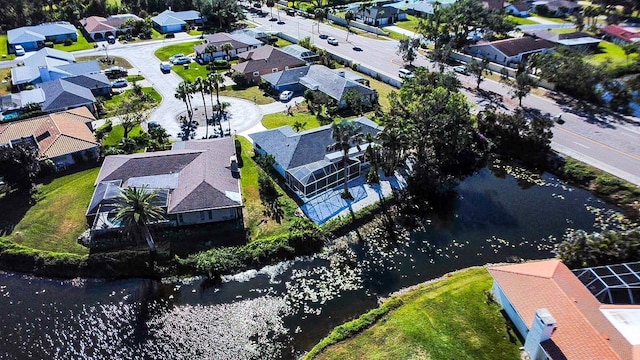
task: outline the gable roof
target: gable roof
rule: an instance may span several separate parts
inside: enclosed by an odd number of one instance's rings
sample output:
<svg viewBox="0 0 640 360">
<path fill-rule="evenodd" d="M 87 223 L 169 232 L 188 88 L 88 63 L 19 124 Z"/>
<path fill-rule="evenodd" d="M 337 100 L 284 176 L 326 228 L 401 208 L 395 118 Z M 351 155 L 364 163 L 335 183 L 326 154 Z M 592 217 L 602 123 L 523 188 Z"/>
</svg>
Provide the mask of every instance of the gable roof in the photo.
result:
<svg viewBox="0 0 640 360">
<path fill-rule="evenodd" d="M 470 48 L 482 46 L 489 46 L 493 47 L 507 57 L 513 57 L 521 54 L 525 54 L 538 51 L 545 49 L 551 49 L 557 46 L 553 43 L 543 39 L 538 39 L 531 37 L 525 36 L 520 38 L 514 38 L 495 41 L 487 43 L 469 46 Z"/>
<path fill-rule="evenodd" d="M 171 214 L 221 208 L 242 206 L 240 192 L 239 179 L 235 178 L 229 167 L 230 156 L 235 156 L 235 146 L 232 138 L 188 141 L 176 143 L 172 150 L 147 153 L 124 155 L 115 155 L 106 157 L 96 181 L 96 185 L 103 182 L 120 181 L 122 187 L 146 185 L 150 188 L 158 188 L 170 191 L 169 201 L 167 205 L 167 212 Z"/>
<path fill-rule="evenodd" d="M 116 14 L 118 15 L 113 15 L 106 18 L 98 16 L 91 16 L 80 20 L 80 22 L 88 33 L 100 32 L 107 31 L 114 31 L 120 29 L 121 25 L 125 23 L 128 19 L 141 20 L 138 16 L 131 14 Z"/>
<path fill-rule="evenodd" d="M 378 19 L 381 18 L 387 18 L 392 16 L 398 13 L 399 9 L 393 6 L 385 5 L 383 6 L 370 6 L 365 10 L 357 11 L 356 15 L 362 17 Z"/>
<path fill-rule="evenodd" d="M 574 360 L 609 359 L 637 360 L 640 356 L 640 347 L 636 344 L 631 344 L 605 316 L 601 310 L 603 306 L 597 300 L 565 265 L 558 260 L 547 260 L 538 262 L 494 267 L 487 269 L 495 281 L 528 327 L 532 324 L 536 310 L 542 308 L 548 309 L 557 322 L 557 327 L 550 339 L 541 344 L 553 359 L 565 358 Z"/>
<path fill-rule="evenodd" d="M 7 33 L 7 40 L 9 44 L 16 44 L 25 42 L 44 41 L 46 37 L 70 34 L 76 34 L 77 30 L 71 23 L 64 21 L 59 22 L 48 23 L 32 26 L 26 26 L 9 30 Z"/>
<path fill-rule="evenodd" d="M 197 11 L 193 10 L 175 12 L 171 10 L 166 10 L 150 19 L 154 22 L 161 26 L 182 25 L 189 21 L 199 20 L 201 18 L 201 14 Z"/>
<path fill-rule="evenodd" d="M 56 111 L 69 108 L 92 104 L 96 101 L 90 90 L 86 88 L 67 81 L 64 79 L 58 79 L 42 83 L 37 86 L 42 89 L 45 95 L 45 102 L 42 103 L 41 107 L 42 111 Z"/>
<path fill-rule="evenodd" d="M 516 2 L 518 3 L 514 3 L 503 6 L 506 8 L 512 7 L 516 9 L 516 10 L 520 12 L 527 11 L 531 9 L 531 5 L 529 3 L 525 2 Z"/>
<path fill-rule="evenodd" d="M 64 80 L 83 87 L 89 89 L 95 89 L 107 87 L 110 87 L 111 84 L 109 79 L 102 73 L 94 73 L 92 74 L 85 74 L 68 77 L 63 79 Z"/>
<path fill-rule="evenodd" d="M 352 89 L 362 95 L 366 95 L 375 93 L 374 90 L 354 81 L 342 76 L 339 74 L 324 66 L 320 65 L 311 65 L 309 70 L 306 75 L 300 78 L 300 83 L 310 89 L 320 91 L 338 101 L 340 101 L 347 90 Z M 345 74 L 349 70 L 344 70 Z"/>
<path fill-rule="evenodd" d="M 296 57 L 283 52 L 269 45 L 265 45 L 256 49 L 238 54 L 238 58 L 246 60 L 230 67 L 235 71 L 248 74 L 258 71 L 270 70 L 275 68 L 294 67 L 305 66 L 306 62 Z"/>
<path fill-rule="evenodd" d="M 616 25 L 609 25 L 600 29 L 601 32 L 608 35 L 613 36 L 628 42 L 636 42 L 640 41 L 640 33 L 630 31 L 623 27 Z"/>
<path fill-rule="evenodd" d="M 49 66 L 54 64 L 59 65 L 71 63 L 75 61 L 75 57 L 73 54 L 59 50 L 46 47 L 44 47 L 23 60 L 24 66 Z"/>
<path fill-rule="evenodd" d="M 287 170 L 324 160 L 327 153 L 327 147 L 334 143 L 331 125 L 327 125 L 297 133 L 290 126 L 285 126 L 274 129 L 248 135 L 252 138 L 251 139 L 269 154 L 273 155 L 278 163 L 283 169 Z M 363 117 L 352 120 L 359 123 L 362 134 L 377 134 L 382 128 L 372 121 Z"/>
<path fill-rule="evenodd" d="M 593 37 L 588 34 L 582 32 L 564 33 L 557 33 L 546 30 L 530 30 L 523 32 L 527 35 L 539 38 L 553 42 L 562 45 L 568 46 L 583 45 L 597 44 L 601 41 Z"/>
<path fill-rule="evenodd" d="M 29 119 L 0 124 L 0 144 L 6 144 L 16 139 L 33 136 L 38 146 L 39 152 L 41 158 L 52 158 L 63 155 L 93 148 L 99 146 L 88 124 L 96 119 L 90 114 L 81 115 L 83 111 L 77 112 L 73 110 L 60 112 L 41 116 Z"/>
<path fill-rule="evenodd" d="M 226 43 L 230 43 L 233 47 L 235 49 L 247 48 L 251 46 L 260 46 L 263 44 L 261 42 L 249 36 L 241 34 L 215 33 L 217 34 L 208 35 L 204 37 L 205 43 L 200 45 L 194 46 L 195 53 L 204 53 L 208 45 L 214 45 L 218 48 L 218 52 L 221 52 L 221 46 Z"/>
<path fill-rule="evenodd" d="M 268 82 L 274 86 L 280 86 L 294 84 L 298 83 L 301 77 L 305 76 L 308 72 L 311 66 L 306 66 L 302 67 L 290 69 L 273 73 L 266 74 L 261 77 L 263 80 Z"/>
</svg>

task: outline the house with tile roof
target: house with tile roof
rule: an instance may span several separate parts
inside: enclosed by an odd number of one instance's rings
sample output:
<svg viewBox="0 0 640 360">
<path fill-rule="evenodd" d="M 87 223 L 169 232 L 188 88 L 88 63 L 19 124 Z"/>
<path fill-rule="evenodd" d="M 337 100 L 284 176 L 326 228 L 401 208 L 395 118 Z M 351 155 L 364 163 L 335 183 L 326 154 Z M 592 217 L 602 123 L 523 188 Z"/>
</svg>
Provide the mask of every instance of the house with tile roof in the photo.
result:
<svg viewBox="0 0 640 360">
<path fill-rule="evenodd" d="M 171 150 L 146 153 L 106 156 L 95 183 L 95 190 L 86 213 L 88 223 L 92 230 L 119 229 L 121 225 L 113 221 L 116 199 L 124 187 L 142 187 L 157 194 L 159 205 L 165 210 L 167 219 L 171 225 L 176 226 L 217 222 L 242 222 L 242 209 L 243 205 L 240 187 L 239 176 L 234 140 L 229 137 L 225 138 L 187 141 L 174 143 Z"/>
<path fill-rule="evenodd" d="M 627 28 L 612 24 L 607 26 L 600 29 L 600 33 L 604 35 L 605 39 L 610 41 L 616 44 L 621 45 L 640 42 L 640 32 L 636 32 L 632 31 Z"/>
<path fill-rule="evenodd" d="M 15 53 L 15 45 L 22 45 L 25 51 L 35 51 L 44 47 L 46 42 L 61 43 L 68 39 L 73 41 L 77 41 L 77 31 L 74 25 L 65 21 L 58 22 L 46 23 L 33 26 L 26 26 L 9 30 L 7 34 L 8 49 L 9 53 Z"/>
<path fill-rule="evenodd" d="M 290 90 L 296 92 L 300 92 L 308 90 L 320 92 L 335 100 L 339 108 L 344 108 L 348 106 L 345 96 L 348 91 L 352 90 L 359 94 L 366 103 L 374 104 L 377 99 L 378 95 L 376 91 L 366 85 L 366 80 L 355 74 L 345 69 L 330 69 L 322 65 L 311 65 L 305 67 L 290 69 L 261 76 L 262 79 L 270 84 L 272 88 L 279 92 L 286 90 Z"/>
<path fill-rule="evenodd" d="M 341 185 L 344 178 L 343 171 L 342 150 L 333 150 L 330 146 L 334 143 L 331 125 L 327 125 L 317 128 L 297 133 L 289 125 L 248 135 L 253 141 L 255 154 L 268 155 L 273 155 L 275 160 L 273 167 L 285 179 L 285 184 L 303 200 L 309 199 L 331 189 Z M 349 150 L 349 161 L 347 174 L 349 181 L 363 174 L 367 164 L 364 158 L 364 153 L 369 144 L 362 144 L 358 147 L 354 147 Z M 378 125 L 364 116 L 351 121 L 356 122 L 364 135 L 370 134 L 374 136 L 383 129 Z"/>
<path fill-rule="evenodd" d="M 593 284 L 592 277 L 584 283 L 558 259 L 519 264 L 491 267 L 488 270 L 494 280 L 492 291 L 495 298 L 502 306 L 517 330 L 525 341 L 524 348 L 530 359 L 560 359 L 583 360 L 603 359 L 620 360 L 640 360 L 640 306 L 633 304 L 603 304 L 589 291 Z M 631 269 L 620 276 L 630 276 L 636 284 L 640 284 L 640 264 L 636 263 L 635 270 Z"/>
<path fill-rule="evenodd" d="M 237 58 L 238 54 L 256 49 L 264 45 L 262 42 L 244 33 L 236 33 L 232 34 L 226 33 L 215 33 L 217 34 L 207 35 L 204 38 L 205 43 L 195 46 L 194 49 L 196 56 L 196 60 L 201 63 L 207 63 L 214 60 L 223 59 L 227 57 L 227 53 L 222 50 L 222 46 L 227 43 L 232 45 L 233 49 L 228 54 L 229 58 Z M 214 47 L 215 51 L 209 53 L 210 47 Z"/>
<path fill-rule="evenodd" d="M 466 52 L 473 56 L 482 58 L 506 66 L 513 66 L 521 62 L 532 54 L 539 53 L 545 53 L 556 47 L 554 43 L 544 39 L 526 36 L 519 38 L 513 38 L 489 42 L 483 42 L 466 47 Z"/>
<path fill-rule="evenodd" d="M 297 57 L 288 54 L 270 45 L 266 45 L 253 50 L 238 54 L 239 63 L 232 65 L 230 70 L 244 74 L 248 83 L 254 84 L 261 81 L 261 76 L 267 74 L 287 70 L 291 68 L 301 67 L 306 65 L 305 61 Z"/>
<path fill-rule="evenodd" d="M 193 10 L 180 11 L 176 12 L 169 9 L 151 18 L 154 28 L 162 34 L 181 32 L 185 30 L 188 26 L 197 25 L 203 25 L 205 20 L 203 18 L 200 12 Z"/>
<path fill-rule="evenodd" d="M 86 35 L 95 41 L 105 40 L 109 36 L 113 36 L 115 37 L 119 34 L 129 32 L 130 28 L 123 25 L 130 19 L 135 21 L 142 20 L 138 16 L 131 14 L 118 14 L 105 17 L 95 16 L 91 16 L 80 20 L 80 24 L 82 25 Z"/>
<path fill-rule="evenodd" d="M 63 169 L 72 165 L 79 159 L 94 160 L 98 159 L 99 145 L 91 128 L 91 123 L 96 120 L 92 113 L 85 108 L 78 108 L 65 111 L 44 115 L 24 120 L 0 123 L 0 145 L 5 146 L 11 146 L 19 143 L 24 144 L 31 144 L 37 148 L 41 160 L 51 159 L 58 169 Z"/>
</svg>

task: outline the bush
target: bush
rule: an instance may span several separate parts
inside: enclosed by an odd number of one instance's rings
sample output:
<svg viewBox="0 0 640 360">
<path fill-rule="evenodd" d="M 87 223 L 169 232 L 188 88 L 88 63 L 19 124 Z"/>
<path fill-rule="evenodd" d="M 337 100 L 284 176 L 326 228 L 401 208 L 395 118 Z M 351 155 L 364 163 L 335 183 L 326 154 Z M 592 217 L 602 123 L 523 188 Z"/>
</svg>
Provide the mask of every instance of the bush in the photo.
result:
<svg viewBox="0 0 640 360">
<path fill-rule="evenodd" d="M 595 177 L 595 175 L 591 169 L 586 165 L 580 162 L 574 160 L 570 158 L 568 158 L 565 163 L 564 168 L 564 173 L 567 178 L 571 181 L 584 185 L 588 185 Z"/>
<path fill-rule="evenodd" d="M 167 39 L 170 38 L 175 38 L 175 34 L 171 33 L 167 34 L 166 33 L 164 37 Z"/>
<path fill-rule="evenodd" d="M 50 41 L 46 41 L 48 42 L 45 42 L 45 47 L 53 48 L 54 47 L 54 43 Z"/>
<path fill-rule="evenodd" d="M 214 68 L 217 69 L 226 69 L 230 68 L 229 62 L 226 60 L 214 60 L 213 65 Z"/>
<path fill-rule="evenodd" d="M 602 194 L 609 195 L 618 191 L 622 189 L 623 185 L 622 181 L 614 177 L 607 174 L 602 174 L 597 176 L 594 183 L 595 191 Z"/>
<path fill-rule="evenodd" d="M 64 40 L 64 46 L 71 46 L 73 43 L 73 41 L 69 38 L 68 38 Z"/>
<path fill-rule="evenodd" d="M 232 79 L 238 86 L 243 87 L 247 85 L 248 83 L 246 78 L 244 74 L 238 72 L 234 72 L 231 76 Z"/>
<path fill-rule="evenodd" d="M 368 184 L 379 184 L 380 181 L 378 172 L 376 170 L 374 167 L 371 167 L 368 172 L 367 175 L 367 179 L 366 179 Z"/>
</svg>

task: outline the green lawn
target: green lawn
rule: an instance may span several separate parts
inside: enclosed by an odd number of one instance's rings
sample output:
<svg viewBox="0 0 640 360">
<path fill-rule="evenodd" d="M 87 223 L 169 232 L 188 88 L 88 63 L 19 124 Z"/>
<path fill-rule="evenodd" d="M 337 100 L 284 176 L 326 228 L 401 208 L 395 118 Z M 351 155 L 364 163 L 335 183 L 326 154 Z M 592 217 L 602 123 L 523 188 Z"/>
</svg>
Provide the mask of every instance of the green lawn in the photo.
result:
<svg viewBox="0 0 640 360">
<path fill-rule="evenodd" d="M 92 49 L 94 48 L 94 43 L 89 43 L 80 30 L 77 30 L 77 41 L 72 43 L 71 45 L 67 46 L 62 43 L 58 44 L 54 44 L 54 49 L 56 49 L 69 52 L 81 50 Z"/>
<path fill-rule="evenodd" d="M 320 124 L 316 116 L 306 112 L 295 112 L 293 117 L 287 114 L 281 113 L 270 114 L 263 116 L 262 123 L 267 129 L 271 129 L 287 125 L 292 126 L 297 120 L 301 123 L 306 123 L 304 130 L 307 130 L 319 127 Z"/>
<path fill-rule="evenodd" d="M 17 243 L 36 249 L 58 252 L 64 252 L 78 254 L 88 254 L 88 249 L 77 243 L 77 238 L 86 228 L 86 222 L 85 213 L 94 189 L 93 185 L 99 171 L 99 167 L 57 178 L 48 183 L 38 186 L 37 202 L 32 206 L 27 205 L 23 207 L 17 204 L 23 203 L 14 198 L 2 199 L 4 210 L 12 214 L 5 214 L 3 221 L 7 218 L 19 218 L 17 224 L 11 233 L 6 238 Z"/>
<path fill-rule="evenodd" d="M 390 310 L 386 315 L 375 308 L 370 314 L 378 310 L 380 320 L 348 339 L 328 348 L 316 358 L 323 359 L 470 359 L 476 360 L 519 359 L 520 342 L 516 340 L 513 331 L 510 335 L 507 330 L 507 323 L 500 311 L 500 307 L 494 303 L 488 303 L 486 292 L 491 291 L 492 279 L 485 268 L 473 268 L 455 274 L 443 280 L 427 285 L 422 285 L 406 294 L 393 298 L 394 304 L 402 304 L 395 309 Z M 320 343 L 331 343 L 331 339 L 340 339 L 340 334 L 355 332 L 358 323 L 366 323 L 367 319 L 363 316 L 338 328 Z M 311 355 L 318 350 L 316 345 Z M 388 304 L 382 308 L 391 309 Z"/>
<path fill-rule="evenodd" d="M 358 75 L 370 81 L 370 87 L 374 89 L 378 92 L 379 98 L 379 103 L 384 111 L 388 111 L 390 108 L 390 104 L 388 99 L 388 95 L 392 92 L 398 90 L 394 87 L 381 81 L 375 79 L 369 76 L 362 73 L 358 73 Z"/>
<path fill-rule="evenodd" d="M 223 96 L 235 97 L 252 101 L 256 100 L 255 101 L 256 104 L 261 105 L 267 104 L 275 102 L 274 98 L 267 95 L 261 90 L 256 86 L 251 87 L 242 89 L 243 88 L 233 88 L 227 87 L 227 89 L 220 92 L 220 95 Z"/>
<path fill-rule="evenodd" d="M 292 43 L 288 41 L 278 37 L 278 41 L 276 42 L 275 46 L 281 48 L 287 46 L 292 45 Z"/>
<path fill-rule="evenodd" d="M 276 183 L 276 187 L 281 196 L 280 198 L 284 212 L 284 217 L 280 224 L 264 215 L 265 209 L 260 199 L 258 184 L 258 175 L 261 170 L 259 166 L 253 161 L 252 157 L 254 153 L 252 144 L 244 137 L 239 136 L 235 137 L 240 141 L 242 148 L 242 158 L 241 179 L 242 195 L 245 207 L 244 212 L 244 220 L 245 226 L 249 231 L 252 240 L 270 236 L 283 234 L 288 232 L 289 220 L 295 217 L 295 210 L 297 206 L 293 200 L 287 196 L 281 187 Z"/>
<path fill-rule="evenodd" d="M 191 62 L 186 70 L 183 65 L 178 65 L 172 66 L 172 70 L 181 77 L 186 80 L 193 82 L 196 78 L 201 77 L 206 78 L 209 72 L 206 68 L 206 65 L 201 65 L 196 62 Z"/>
<path fill-rule="evenodd" d="M 102 139 L 103 146 L 117 146 L 123 138 L 124 132 L 124 128 L 120 125 L 115 125 L 106 137 Z M 139 136 L 143 131 L 140 126 L 136 126 L 130 131 L 129 136 L 131 138 Z"/>
<path fill-rule="evenodd" d="M 107 63 L 99 62 L 101 70 L 104 70 L 111 67 L 115 66 L 119 66 L 129 70 L 134 67 L 125 59 L 120 57 L 110 56 L 109 58 L 113 60 L 113 63 Z M 89 61 L 94 60 L 98 61 L 101 59 L 105 58 L 104 53 L 103 55 L 93 56 L 85 56 L 76 58 L 77 62 L 84 61 Z"/>
<path fill-rule="evenodd" d="M 203 42 L 199 41 L 196 41 L 194 42 L 190 42 L 184 43 L 174 44 L 160 48 L 154 53 L 157 58 L 162 61 L 166 61 L 172 56 L 176 54 L 182 53 L 186 55 L 194 53 L 193 47 Z"/>
<path fill-rule="evenodd" d="M 11 93 L 11 89 L 12 87 L 10 79 L 11 71 L 11 69 L 0 69 L 0 80 L 4 81 L 6 82 L 0 83 L 0 95 L 6 95 Z"/>
<path fill-rule="evenodd" d="M 139 75 L 130 75 L 126 77 L 126 80 L 129 82 L 134 82 L 144 80 L 144 76 L 137 74 Z"/>
<path fill-rule="evenodd" d="M 598 65 L 604 63 L 610 60 L 612 66 L 627 65 L 627 58 L 622 47 L 618 45 L 608 41 L 603 41 L 600 42 L 599 48 L 601 52 L 597 54 L 587 56 L 586 58 L 591 64 Z M 629 62 L 634 61 L 638 55 L 636 54 L 631 54 L 629 57 Z"/>
<path fill-rule="evenodd" d="M 562 18 L 550 17 L 546 17 L 540 16 L 533 14 L 533 16 L 538 17 L 545 20 L 556 23 L 566 24 L 570 24 L 571 22 L 566 20 Z"/>
<path fill-rule="evenodd" d="M 551 32 L 561 34 L 565 34 L 577 32 L 575 28 L 557 28 L 555 29 L 550 29 Z"/>
<path fill-rule="evenodd" d="M 11 60 L 15 58 L 15 54 L 9 54 L 8 51 L 8 47 L 7 36 L 5 33 L 4 35 L 0 35 L 0 60 Z"/>
<path fill-rule="evenodd" d="M 128 89 L 121 93 L 113 96 L 109 99 L 105 101 L 103 105 L 105 110 L 107 111 L 107 116 L 115 116 L 125 101 L 132 93 L 133 89 Z M 145 87 L 141 90 L 150 96 L 154 101 L 148 104 L 147 104 L 149 108 L 157 105 L 162 101 L 162 97 L 156 90 L 151 87 Z"/>
<path fill-rule="evenodd" d="M 398 33 L 387 29 L 384 30 L 388 33 L 389 38 L 400 41 L 401 40 L 408 38 L 408 36 L 403 34 Z"/>
<path fill-rule="evenodd" d="M 525 18 L 509 15 L 505 17 L 507 18 L 506 19 L 513 23 L 517 24 L 518 25 L 523 25 L 538 24 L 538 22 Z"/>
<path fill-rule="evenodd" d="M 395 25 L 406 30 L 408 30 L 417 33 L 418 31 L 418 26 L 421 19 L 415 16 L 411 15 L 407 15 L 407 20 L 402 21 L 402 20 L 397 21 L 394 25 Z"/>
</svg>

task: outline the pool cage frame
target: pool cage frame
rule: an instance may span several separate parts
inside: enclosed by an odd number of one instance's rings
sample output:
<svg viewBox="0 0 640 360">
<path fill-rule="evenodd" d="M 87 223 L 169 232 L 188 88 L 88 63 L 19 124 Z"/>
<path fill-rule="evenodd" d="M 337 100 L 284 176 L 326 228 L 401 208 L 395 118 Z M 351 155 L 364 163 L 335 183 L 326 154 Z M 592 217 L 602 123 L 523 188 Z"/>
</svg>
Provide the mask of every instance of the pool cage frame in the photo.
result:
<svg viewBox="0 0 640 360">
<path fill-rule="evenodd" d="M 613 265 L 598 266 L 574 270 L 572 271 L 576 276 L 601 303 L 612 304 L 640 304 L 640 261 Z"/>
<path fill-rule="evenodd" d="M 320 161 L 300 166 L 286 171 L 285 184 L 304 199 L 309 199 L 320 193 L 332 188 L 342 185 L 344 177 L 343 161 L 341 157 L 339 161 L 333 162 Z M 360 176 L 362 163 L 360 159 L 356 158 L 348 158 L 347 179 L 352 180 Z"/>
</svg>

